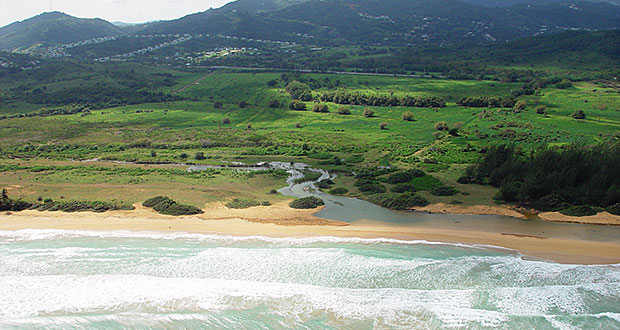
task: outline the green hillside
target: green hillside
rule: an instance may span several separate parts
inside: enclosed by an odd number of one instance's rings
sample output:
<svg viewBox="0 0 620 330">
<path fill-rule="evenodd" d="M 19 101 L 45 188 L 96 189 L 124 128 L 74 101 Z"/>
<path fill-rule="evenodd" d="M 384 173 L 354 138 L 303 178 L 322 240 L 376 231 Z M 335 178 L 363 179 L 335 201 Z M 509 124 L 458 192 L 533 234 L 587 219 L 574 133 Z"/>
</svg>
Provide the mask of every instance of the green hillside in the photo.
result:
<svg viewBox="0 0 620 330">
<path fill-rule="evenodd" d="M 59 12 L 52 12 L 39 15 L 23 21 L 13 23 L 7 26 L 0 28 L 0 50 L 11 50 L 21 48 L 27 48 L 36 44 L 49 45 L 70 43 L 102 37 L 124 34 L 119 28 L 110 23 L 100 19 L 85 19 L 73 17 Z"/>
</svg>

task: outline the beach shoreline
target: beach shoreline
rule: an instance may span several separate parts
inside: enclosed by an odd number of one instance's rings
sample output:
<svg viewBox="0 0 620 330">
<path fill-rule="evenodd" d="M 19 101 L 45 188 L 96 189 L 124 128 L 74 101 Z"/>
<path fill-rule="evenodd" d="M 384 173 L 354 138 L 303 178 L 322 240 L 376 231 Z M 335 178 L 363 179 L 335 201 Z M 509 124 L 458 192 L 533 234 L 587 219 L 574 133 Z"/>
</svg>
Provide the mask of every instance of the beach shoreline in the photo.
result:
<svg viewBox="0 0 620 330">
<path fill-rule="evenodd" d="M 490 232 L 482 230 L 457 230 L 451 229 L 400 225 L 366 220 L 357 221 L 351 224 L 321 219 L 311 215 L 317 210 L 299 210 L 287 209 L 284 204 L 277 204 L 272 208 L 237 210 L 228 210 L 222 213 L 223 209 L 214 205 L 202 215 L 177 217 L 161 215 L 142 207 L 132 211 L 114 211 L 103 213 L 84 212 L 73 213 L 25 211 L 9 214 L 4 213 L 0 215 L 0 231 L 12 231 L 34 229 L 78 230 L 89 231 L 137 231 L 160 232 L 180 232 L 234 236 L 262 236 L 278 238 L 291 237 L 310 237 L 329 236 L 347 238 L 359 238 L 376 239 L 381 238 L 411 241 L 416 240 L 502 248 L 516 251 L 527 257 L 569 264 L 620 264 L 620 242 L 604 242 L 557 238 L 552 236 L 530 236 L 507 232 Z M 263 218 L 274 212 L 281 214 L 274 219 Z M 251 217 L 246 216 L 251 213 L 255 214 Z"/>
</svg>

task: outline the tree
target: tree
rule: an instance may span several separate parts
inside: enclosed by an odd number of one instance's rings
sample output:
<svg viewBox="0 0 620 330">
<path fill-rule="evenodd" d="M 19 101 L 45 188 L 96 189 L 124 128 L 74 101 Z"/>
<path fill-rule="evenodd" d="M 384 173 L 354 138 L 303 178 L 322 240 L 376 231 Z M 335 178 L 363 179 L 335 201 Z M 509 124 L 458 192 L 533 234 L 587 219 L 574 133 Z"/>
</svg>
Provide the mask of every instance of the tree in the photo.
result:
<svg viewBox="0 0 620 330">
<path fill-rule="evenodd" d="M 311 90 L 309 86 L 305 84 L 295 80 L 287 84 L 286 90 L 294 100 L 309 101 L 313 99 Z"/>
<path fill-rule="evenodd" d="M 448 122 L 442 121 L 435 123 L 435 129 L 439 131 L 448 131 L 449 129 L 449 127 L 447 123 Z"/>
<path fill-rule="evenodd" d="M 185 154 L 187 153 L 183 153 L 178 156 L 182 159 L 186 159 L 189 158 L 189 155 Z"/>
<path fill-rule="evenodd" d="M 341 115 L 350 115 L 351 113 L 351 111 L 346 107 L 342 106 L 338 108 L 337 113 Z"/>
<path fill-rule="evenodd" d="M 213 107 L 217 109 L 219 109 L 223 107 L 223 106 L 222 102 L 218 101 L 216 101 L 215 103 L 214 101 Z"/>
<path fill-rule="evenodd" d="M 403 120 L 406 121 L 414 121 L 413 114 L 413 113 L 409 111 L 404 113 L 403 114 Z"/>
<path fill-rule="evenodd" d="M 521 100 L 515 103 L 514 109 L 519 112 L 525 110 L 527 106 L 527 103 L 525 101 Z"/>
<path fill-rule="evenodd" d="M 275 87 L 277 85 L 277 81 L 275 80 L 271 80 L 267 82 L 267 86 L 270 87 Z"/>
<path fill-rule="evenodd" d="M 222 123 L 226 125 L 231 124 L 231 122 L 230 118 L 227 117 L 223 119 L 222 122 Z"/>
<path fill-rule="evenodd" d="M 198 152 L 196 153 L 194 158 L 197 160 L 202 160 L 206 159 L 206 158 L 203 152 Z"/>
<path fill-rule="evenodd" d="M 289 108 L 292 110 L 300 111 L 304 111 L 307 110 L 306 105 L 304 102 L 297 100 L 293 100 L 290 105 Z"/>
<path fill-rule="evenodd" d="M 270 100 L 268 106 L 271 108 L 279 108 L 281 105 L 279 101 L 274 99 L 275 100 Z"/>
<path fill-rule="evenodd" d="M 384 122 L 383 121 L 380 125 L 380 129 L 382 130 L 386 130 L 388 125 L 388 123 Z"/>
<path fill-rule="evenodd" d="M 584 111 L 582 110 L 576 110 L 571 116 L 575 119 L 581 120 L 586 118 L 586 115 Z"/>
<path fill-rule="evenodd" d="M 536 113 L 539 114 L 543 114 L 543 115 L 547 113 L 547 107 L 544 105 L 540 105 L 536 107 Z"/>
<path fill-rule="evenodd" d="M 324 113 L 328 113 L 329 111 L 329 109 L 327 105 L 323 103 L 315 103 L 312 110 L 313 112 Z"/>
<path fill-rule="evenodd" d="M 151 151 L 151 157 L 154 157 L 152 158 L 157 157 L 157 155 L 155 151 Z"/>
<path fill-rule="evenodd" d="M 244 101 L 240 101 L 242 102 L 239 102 L 238 106 L 241 108 L 245 108 L 247 107 L 247 103 Z"/>
<path fill-rule="evenodd" d="M 374 117 L 375 113 L 375 111 L 373 109 L 369 108 L 365 108 L 363 111 L 363 115 L 368 118 Z"/>
</svg>

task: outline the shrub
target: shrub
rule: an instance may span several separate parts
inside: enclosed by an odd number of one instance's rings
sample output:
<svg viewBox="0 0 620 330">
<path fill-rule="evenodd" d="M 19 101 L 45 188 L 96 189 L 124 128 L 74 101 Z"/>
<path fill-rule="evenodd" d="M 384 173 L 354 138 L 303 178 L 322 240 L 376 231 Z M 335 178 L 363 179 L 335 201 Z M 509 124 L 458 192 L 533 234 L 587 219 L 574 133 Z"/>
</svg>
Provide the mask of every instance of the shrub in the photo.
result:
<svg viewBox="0 0 620 330">
<path fill-rule="evenodd" d="M 349 191 L 349 189 L 341 187 L 337 188 L 335 188 L 329 191 L 330 194 L 335 195 L 344 195 L 348 193 Z"/>
<path fill-rule="evenodd" d="M 391 189 L 392 192 L 396 193 L 415 192 L 416 192 L 416 189 L 414 185 L 410 183 L 400 183 L 398 184 L 397 184 L 393 187 Z"/>
<path fill-rule="evenodd" d="M 514 107 L 515 110 L 520 112 L 521 111 L 525 110 L 527 106 L 527 103 L 525 101 L 521 100 L 517 102 L 516 103 Z"/>
<path fill-rule="evenodd" d="M 390 193 L 384 194 L 376 194 L 369 197 L 368 201 L 374 204 L 387 208 L 395 210 L 404 210 L 409 209 L 413 207 L 420 206 L 425 206 L 430 203 L 424 198 L 413 193 L 398 194 Z"/>
<path fill-rule="evenodd" d="M 214 102 L 213 106 L 215 109 L 219 109 L 223 107 L 223 106 L 222 102 L 217 101 L 215 102 Z"/>
<path fill-rule="evenodd" d="M 274 99 L 275 100 L 270 100 L 268 104 L 269 107 L 272 108 L 279 108 L 281 105 L 279 101 Z"/>
<path fill-rule="evenodd" d="M 307 197 L 294 200 L 288 205 L 292 208 L 299 209 L 313 209 L 324 205 L 324 201 L 318 197 L 312 196 L 311 197 Z"/>
<path fill-rule="evenodd" d="M 230 118 L 227 117 L 223 119 L 222 122 L 222 123 L 226 125 L 231 124 L 231 122 Z"/>
<path fill-rule="evenodd" d="M 300 123 L 296 123 L 295 126 L 295 128 L 299 129 L 302 128 L 302 124 Z"/>
<path fill-rule="evenodd" d="M 543 114 L 543 115 L 547 113 L 547 107 L 544 105 L 540 105 L 536 107 L 536 110 L 535 108 L 537 114 Z"/>
<path fill-rule="evenodd" d="M 358 189 L 365 194 L 371 194 L 382 193 L 386 192 L 386 187 L 377 182 L 372 182 L 374 183 L 370 183 L 359 186 Z"/>
<path fill-rule="evenodd" d="M 560 211 L 560 213 L 568 216 L 579 217 L 590 216 L 595 215 L 599 212 L 592 207 L 588 205 L 583 205 L 579 206 L 572 206 L 563 210 Z"/>
<path fill-rule="evenodd" d="M 261 206 L 271 206 L 272 204 L 268 201 L 261 201 Z"/>
<path fill-rule="evenodd" d="M 297 100 L 293 100 L 290 104 L 289 108 L 292 110 L 300 111 L 304 111 L 307 110 L 306 105 L 304 102 Z"/>
<path fill-rule="evenodd" d="M 329 182 L 325 181 L 322 181 L 317 184 L 317 186 L 318 188 L 323 189 L 329 189 L 331 188 L 331 184 Z"/>
<path fill-rule="evenodd" d="M 60 211 L 69 213 L 76 212 L 92 212 L 101 213 L 114 210 L 133 210 L 134 206 L 121 205 L 98 201 L 80 201 L 58 202 L 49 201 L 41 204 L 31 206 L 32 209 L 43 211 Z"/>
<path fill-rule="evenodd" d="M 435 196 L 452 196 L 458 194 L 459 191 L 453 187 L 447 186 L 439 186 L 431 189 L 431 194 Z"/>
<path fill-rule="evenodd" d="M 275 194 L 273 195 L 278 194 L 278 191 L 274 189 L 273 189 L 271 190 L 270 190 L 269 194 Z"/>
<path fill-rule="evenodd" d="M 315 103 L 312 109 L 313 112 L 322 113 L 329 113 L 329 109 L 327 105 L 322 103 Z"/>
<path fill-rule="evenodd" d="M 533 203 L 534 208 L 540 211 L 547 212 L 556 212 L 570 207 L 570 205 L 562 199 L 559 195 L 555 194 L 551 194 L 544 196 Z"/>
<path fill-rule="evenodd" d="M 406 121 L 414 121 L 413 113 L 409 111 L 404 113 L 403 114 L 403 120 Z"/>
<path fill-rule="evenodd" d="M 145 201 L 142 205 L 153 209 L 161 214 L 177 216 L 180 215 L 191 215 L 200 214 L 204 212 L 196 207 L 188 205 L 180 204 L 173 200 L 165 196 L 158 196 Z"/>
<path fill-rule="evenodd" d="M 337 109 L 337 113 L 341 115 L 350 115 L 351 113 L 351 111 L 346 107 L 342 106 Z"/>
<path fill-rule="evenodd" d="M 242 102 L 239 102 L 238 106 L 243 109 L 244 108 L 248 107 L 247 106 L 247 103 L 244 101 L 240 101 Z"/>
<path fill-rule="evenodd" d="M 439 131 L 448 131 L 449 129 L 449 127 L 447 123 L 448 122 L 442 121 L 435 123 L 435 129 Z"/>
<path fill-rule="evenodd" d="M 586 118 L 586 115 L 584 111 L 582 110 L 576 110 L 571 116 L 575 119 L 581 120 Z"/>
<path fill-rule="evenodd" d="M 393 184 L 403 183 L 411 181 L 413 177 L 410 173 L 406 172 L 398 172 L 389 176 L 387 180 L 388 183 Z"/>
<path fill-rule="evenodd" d="M 303 174 L 304 176 L 300 178 L 294 180 L 294 183 L 298 184 L 311 181 L 315 181 L 319 179 L 322 175 L 320 172 L 310 171 L 304 171 Z"/>
<path fill-rule="evenodd" d="M 233 209 L 245 209 L 261 205 L 261 203 L 257 201 L 248 199 L 247 199 L 236 198 L 226 204 L 227 207 Z"/>
<path fill-rule="evenodd" d="M 388 123 L 384 122 L 383 121 L 380 125 L 380 129 L 382 130 L 386 130 L 388 125 Z"/>
<path fill-rule="evenodd" d="M 197 152 L 194 158 L 197 160 L 202 160 L 206 159 L 206 158 L 203 152 Z"/>
<path fill-rule="evenodd" d="M 365 108 L 363 111 L 363 115 L 368 118 L 374 117 L 375 115 L 375 111 L 373 109 L 369 108 Z"/>
<path fill-rule="evenodd" d="M 611 214 L 616 215 L 620 215 L 620 203 L 619 203 L 612 205 L 606 208 L 605 210 Z"/>
<path fill-rule="evenodd" d="M 179 159 L 185 159 L 189 158 L 189 155 L 185 153 L 181 153 L 179 157 L 181 158 Z"/>
</svg>

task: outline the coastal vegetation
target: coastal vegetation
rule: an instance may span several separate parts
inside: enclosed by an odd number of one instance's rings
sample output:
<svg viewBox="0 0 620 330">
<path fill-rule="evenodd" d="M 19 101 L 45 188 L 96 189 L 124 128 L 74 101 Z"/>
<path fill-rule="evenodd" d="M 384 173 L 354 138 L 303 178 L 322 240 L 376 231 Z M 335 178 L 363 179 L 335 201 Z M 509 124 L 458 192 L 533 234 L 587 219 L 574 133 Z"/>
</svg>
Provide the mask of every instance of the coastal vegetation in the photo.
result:
<svg viewBox="0 0 620 330">
<path fill-rule="evenodd" d="M 160 213 L 166 215 L 178 216 L 183 215 L 192 215 L 204 213 L 201 209 L 190 205 L 180 204 L 173 200 L 165 196 L 159 196 L 146 200 L 141 204 L 145 207 L 151 208 Z"/>
<path fill-rule="evenodd" d="M 323 200 L 319 198 L 314 196 L 309 196 L 311 197 L 300 198 L 290 202 L 289 206 L 292 208 L 297 209 L 312 209 L 317 208 L 324 205 L 324 201 Z"/>
</svg>

